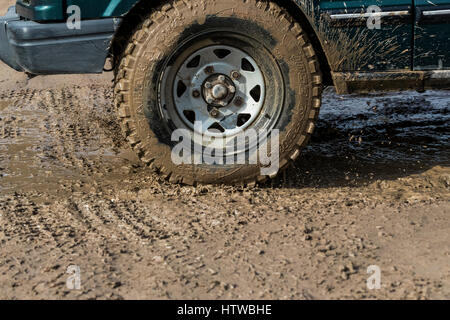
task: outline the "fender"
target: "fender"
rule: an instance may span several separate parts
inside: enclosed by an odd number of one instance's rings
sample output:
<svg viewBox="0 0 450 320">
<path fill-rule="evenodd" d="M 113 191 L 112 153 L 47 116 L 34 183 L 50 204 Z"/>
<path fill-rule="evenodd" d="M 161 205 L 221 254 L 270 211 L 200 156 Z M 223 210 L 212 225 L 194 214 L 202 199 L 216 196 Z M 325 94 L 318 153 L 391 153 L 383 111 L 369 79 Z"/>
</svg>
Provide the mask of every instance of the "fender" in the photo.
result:
<svg viewBox="0 0 450 320">
<path fill-rule="evenodd" d="M 81 15 L 81 19 L 86 20 L 98 20 L 119 18 L 114 23 L 114 29 L 119 28 L 115 33 L 114 39 L 121 38 L 116 36 L 122 32 L 118 22 L 124 21 L 124 29 L 132 29 L 134 24 L 140 23 L 132 15 L 142 8 L 137 7 L 138 4 L 145 4 L 146 8 L 151 9 L 167 1 L 165 0 L 66 0 L 18 0 L 16 6 L 15 10 L 18 16 L 28 19 L 30 22 L 28 27 L 32 28 L 36 22 L 42 22 L 55 24 L 65 22 L 67 15 L 66 11 L 69 6 L 75 5 L 80 7 Z M 318 33 L 316 13 L 313 8 L 318 8 L 319 0 L 273 0 L 291 13 L 302 26 L 311 39 L 319 57 L 321 65 L 325 74 L 325 81 L 332 76 L 329 75 L 328 54 L 322 50 L 323 46 L 321 39 L 322 37 Z M 92 68 L 92 64 L 87 68 L 80 66 L 75 70 L 61 70 L 60 73 L 80 72 L 81 73 L 99 72 L 103 69 L 104 60 L 102 64 L 99 58 L 97 67 Z M 58 72 L 58 70 L 38 70 L 42 68 L 22 66 L 22 68 L 28 72 L 36 74 L 44 74 Z M 18 69 L 17 64 L 14 60 L 8 63 Z M 109 50 L 109 45 L 106 46 L 102 44 L 101 47 Z"/>
<path fill-rule="evenodd" d="M 82 19 L 93 19 L 119 17 L 125 16 L 140 0 L 69 0 L 65 1 L 59 0 L 18 0 L 16 4 L 16 10 L 18 15 L 33 21 L 44 22 L 50 22 L 62 21 L 66 19 L 66 8 L 72 5 L 78 5 L 81 9 Z M 159 1 L 151 0 L 143 0 L 146 1 L 151 1 L 156 3 Z"/>
</svg>

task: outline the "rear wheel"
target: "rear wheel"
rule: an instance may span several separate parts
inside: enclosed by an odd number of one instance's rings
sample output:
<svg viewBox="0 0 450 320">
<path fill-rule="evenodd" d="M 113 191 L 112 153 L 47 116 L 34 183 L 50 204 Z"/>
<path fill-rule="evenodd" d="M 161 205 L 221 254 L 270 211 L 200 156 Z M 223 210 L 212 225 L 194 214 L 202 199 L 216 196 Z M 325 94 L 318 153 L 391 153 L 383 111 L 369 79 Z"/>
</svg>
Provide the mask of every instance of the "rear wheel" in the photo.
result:
<svg viewBox="0 0 450 320">
<path fill-rule="evenodd" d="M 130 144 L 144 162 L 172 181 L 190 184 L 201 183 L 237 183 L 252 184 L 266 179 L 267 175 L 274 177 L 279 170 L 265 171 L 261 168 L 270 165 L 259 160 L 254 161 L 265 142 L 261 139 L 238 140 L 242 135 L 250 132 L 267 133 L 267 142 L 274 139 L 276 131 L 279 142 L 276 146 L 269 143 L 269 154 L 274 154 L 274 146 L 279 150 L 277 169 L 282 169 L 298 156 L 313 130 L 320 106 L 321 78 L 317 59 L 307 37 L 289 15 L 276 5 L 268 1 L 208 0 L 194 0 L 187 2 L 173 1 L 151 14 L 138 29 L 124 51 L 124 55 L 116 72 L 115 99 L 124 132 Z M 228 148 L 232 141 L 234 147 Z"/>
</svg>

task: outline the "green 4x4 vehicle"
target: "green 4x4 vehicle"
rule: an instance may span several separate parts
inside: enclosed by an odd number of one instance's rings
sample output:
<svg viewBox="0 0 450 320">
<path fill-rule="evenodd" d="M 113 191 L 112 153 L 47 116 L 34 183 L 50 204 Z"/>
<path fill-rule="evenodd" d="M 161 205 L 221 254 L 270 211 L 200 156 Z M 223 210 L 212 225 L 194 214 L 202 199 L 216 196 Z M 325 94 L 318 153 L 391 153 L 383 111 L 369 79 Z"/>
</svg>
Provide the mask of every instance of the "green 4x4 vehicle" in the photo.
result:
<svg viewBox="0 0 450 320">
<path fill-rule="evenodd" d="M 202 183 L 235 183 L 251 185 L 274 175 L 298 157 L 313 131 L 321 103 L 322 86 L 334 85 L 338 94 L 373 90 L 442 88 L 450 85 L 450 0 L 271 0 L 19 0 L 0 20 L 0 59 L 16 70 L 35 75 L 103 72 L 106 60 L 110 59 L 115 76 L 114 89 L 118 117 L 127 140 L 143 162 L 171 181 L 189 184 Z M 257 140 L 244 133 L 258 132 Z M 270 160 L 262 159 L 263 149 Z M 275 169 L 262 171 L 275 163 Z M 259 132 L 266 132 L 263 140 Z M 269 138 L 278 142 L 269 144 Z"/>
</svg>

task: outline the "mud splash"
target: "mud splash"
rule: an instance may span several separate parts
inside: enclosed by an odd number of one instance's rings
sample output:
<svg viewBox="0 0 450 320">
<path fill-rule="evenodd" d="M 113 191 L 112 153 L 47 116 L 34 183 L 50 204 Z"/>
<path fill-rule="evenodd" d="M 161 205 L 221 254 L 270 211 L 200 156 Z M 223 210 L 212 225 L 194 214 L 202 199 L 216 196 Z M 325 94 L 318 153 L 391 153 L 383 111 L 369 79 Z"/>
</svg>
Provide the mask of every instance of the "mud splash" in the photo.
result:
<svg viewBox="0 0 450 320">
<path fill-rule="evenodd" d="M 442 91 L 429 91 L 425 93 L 412 92 L 360 95 L 338 96 L 332 90 L 325 95 L 318 127 L 311 148 L 329 152 L 336 152 L 336 148 L 345 147 L 347 153 L 356 155 L 368 163 L 373 162 L 390 163 L 394 162 L 409 163 L 420 161 L 435 164 L 450 165 L 450 92 Z"/>
<path fill-rule="evenodd" d="M 378 179 L 390 180 L 426 171 L 436 166 L 450 167 L 450 93 L 443 91 L 431 91 L 421 94 L 416 92 L 339 96 L 330 89 L 325 92 L 322 109 L 317 129 L 309 146 L 303 151 L 303 155 L 294 165 L 297 169 L 291 169 L 285 178 L 281 177 L 269 185 L 300 187 L 315 186 L 327 187 L 337 185 L 368 184 Z M 98 86 L 93 88 L 79 87 L 50 90 L 29 89 L 0 94 L 0 100 L 3 107 L 0 111 L 0 170 L 1 178 L 0 191 L 7 192 L 41 189 L 54 190 L 72 192 L 74 186 L 86 186 L 89 190 L 91 183 L 98 184 L 105 179 L 109 182 L 124 178 L 127 173 L 132 172 L 141 165 L 124 142 L 111 105 L 111 88 Z"/>
</svg>

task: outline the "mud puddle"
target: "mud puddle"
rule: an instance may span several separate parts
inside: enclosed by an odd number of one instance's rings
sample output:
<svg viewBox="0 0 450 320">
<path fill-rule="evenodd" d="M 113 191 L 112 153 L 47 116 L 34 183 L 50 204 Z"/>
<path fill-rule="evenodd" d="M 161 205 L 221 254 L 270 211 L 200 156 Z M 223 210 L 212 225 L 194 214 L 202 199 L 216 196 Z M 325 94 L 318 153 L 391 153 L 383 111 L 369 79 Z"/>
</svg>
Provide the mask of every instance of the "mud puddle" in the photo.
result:
<svg viewBox="0 0 450 320">
<path fill-rule="evenodd" d="M 369 185 L 377 181 L 384 181 L 388 183 L 397 179 L 406 178 L 426 172 L 436 179 L 446 180 L 450 163 L 450 91 L 430 91 L 424 94 L 412 92 L 341 96 L 335 94 L 332 89 L 327 89 L 324 95 L 323 104 L 316 130 L 308 147 L 304 150 L 301 158 L 294 164 L 297 169 L 290 170 L 284 179 L 280 183 L 297 187 L 304 186 L 324 187 Z"/>
<path fill-rule="evenodd" d="M 303 152 L 303 157 L 293 165 L 298 168 L 290 169 L 289 178 L 281 177 L 278 181 L 293 186 L 348 184 L 355 182 L 369 183 L 374 180 L 395 178 L 425 171 L 435 166 L 446 167 L 450 166 L 450 92 L 440 91 L 430 91 L 423 94 L 412 92 L 357 96 L 338 96 L 330 89 L 325 92 L 322 110 L 316 131 L 310 144 Z M 130 163 L 136 167 L 140 165 L 124 143 L 112 109 L 110 89 L 106 87 L 88 88 L 79 87 L 74 89 L 17 91 L 12 94 L 0 96 L 0 171 L 2 183 L 0 187 L 3 192 L 46 187 L 52 189 L 68 181 L 77 181 L 81 185 L 85 180 L 122 179 L 123 174 L 133 170 Z"/>
<path fill-rule="evenodd" d="M 1 99 L 0 106 L 0 171 L 1 181 L 0 192 L 12 192 L 20 190 L 56 190 L 61 193 L 61 185 L 71 184 L 82 185 L 84 180 L 110 173 L 114 167 L 121 163 L 121 150 L 116 149 L 117 143 L 110 138 L 108 125 L 116 129 L 111 114 L 109 120 L 103 112 L 110 112 L 109 89 L 105 89 L 104 96 L 94 97 L 96 90 L 76 88 L 77 89 L 65 89 L 58 92 L 39 90 L 28 90 L 9 94 L 9 99 Z"/>
<path fill-rule="evenodd" d="M 325 96 L 323 109 L 316 133 L 313 141 L 312 148 L 317 148 L 323 151 L 353 153 L 368 162 L 377 162 L 386 163 L 399 161 L 403 163 L 422 161 L 432 162 L 438 164 L 449 164 L 450 154 L 450 91 L 429 91 L 425 93 L 419 93 L 411 91 L 400 93 L 394 93 L 363 95 L 337 96 L 331 89 Z"/>
</svg>

